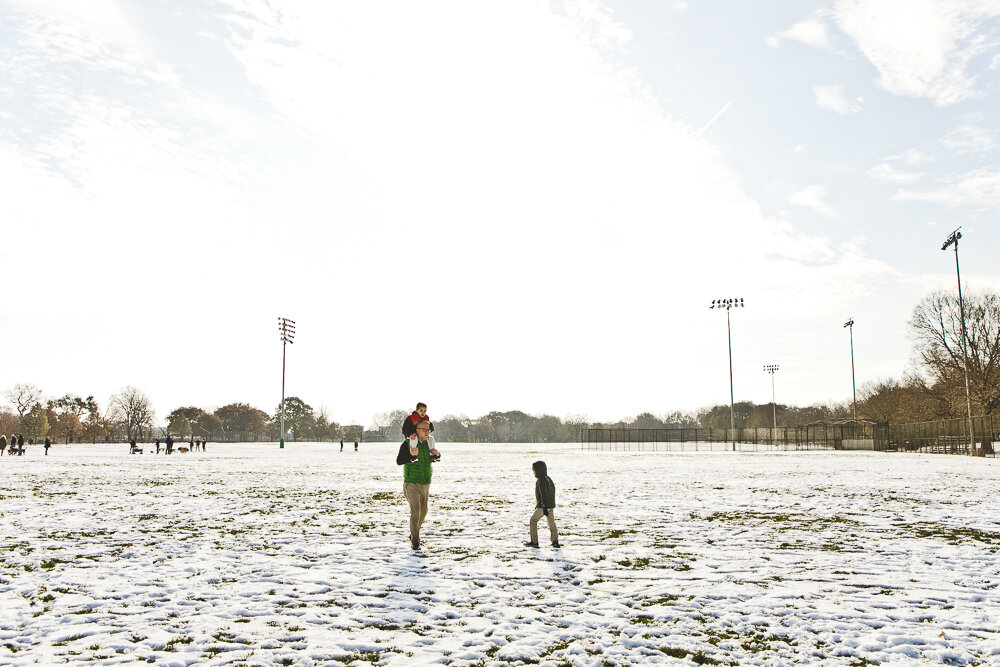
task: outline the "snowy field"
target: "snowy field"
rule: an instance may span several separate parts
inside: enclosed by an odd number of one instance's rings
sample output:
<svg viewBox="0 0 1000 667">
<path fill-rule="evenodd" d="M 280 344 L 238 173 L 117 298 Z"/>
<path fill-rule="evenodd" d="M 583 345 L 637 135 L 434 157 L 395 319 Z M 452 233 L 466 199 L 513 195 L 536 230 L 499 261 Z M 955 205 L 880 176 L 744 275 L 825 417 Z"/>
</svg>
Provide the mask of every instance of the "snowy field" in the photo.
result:
<svg viewBox="0 0 1000 667">
<path fill-rule="evenodd" d="M 1000 461 L 956 456 L 830 452 L 744 453 L 590 452 L 571 445 L 440 445 L 445 459 L 436 466 L 422 552 L 411 552 L 395 445 L 362 444 L 360 453 L 330 445 L 210 445 L 206 453 L 128 456 L 126 446 L 56 446 L 47 458 L 37 446 L 21 458 L 0 457 L 0 664 L 317 665 L 505 664 L 582 665 L 689 664 L 778 665 L 1000 664 L 1000 499 L 996 491 Z M 539 550 L 523 547 L 534 500 L 530 463 L 543 457 L 556 484 L 562 550 L 550 548 L 543 520 Z"/>
</svg>

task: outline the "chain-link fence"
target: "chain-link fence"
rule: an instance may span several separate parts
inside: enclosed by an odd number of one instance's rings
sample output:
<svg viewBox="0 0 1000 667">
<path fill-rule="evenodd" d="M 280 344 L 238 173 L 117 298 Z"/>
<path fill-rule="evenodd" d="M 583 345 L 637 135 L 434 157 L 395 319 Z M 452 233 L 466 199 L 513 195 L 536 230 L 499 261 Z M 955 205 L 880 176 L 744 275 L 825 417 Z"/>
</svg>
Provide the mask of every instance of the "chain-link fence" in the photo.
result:
<svg viewBox="0 0 1000 667">
<path fill-rule="evenodd" d="M 850 449 L 884 451 L 889 449 L 889 424 L 884 422 L 858 421 L 846 421 L 834 423 L 820 423 L 794 427 L 721 429 L 715 428 L 681 428 L 659 429 L 627 428 L 587 428 L 581 433 L 581 440 L 585 449 L 658 451 L 785 450 L 833 450 Z"/>
<path fill-rule="evenodd" d="M 995 455 L 993 444 L 997 439 L 992 417 L 988 415 L 979 417 L 950 419 L 926 422 L 899 424 L 891 427 L 891 441 L 896 451 L 931 453 L 991 455 Z"/>
</svg>

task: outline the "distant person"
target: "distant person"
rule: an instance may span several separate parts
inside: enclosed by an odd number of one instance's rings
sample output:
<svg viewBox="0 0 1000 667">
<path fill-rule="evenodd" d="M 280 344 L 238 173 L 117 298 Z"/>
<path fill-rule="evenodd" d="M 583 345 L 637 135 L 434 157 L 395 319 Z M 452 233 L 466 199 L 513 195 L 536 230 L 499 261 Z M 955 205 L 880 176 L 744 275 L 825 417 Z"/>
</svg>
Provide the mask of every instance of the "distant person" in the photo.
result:
<svg viewBox="0 0 1000 667">
<path fill-rule="evenodd" d="M 427 420 L 430 427 L 431 434 L 434 430 L 433 424 L 430 422 L 430 418 L 426 416 L 427 410 L 427 405 L 419 401 L 413 413 L 403 420 L 402 431 L 404 437 L 412 440 L 415 436 L 415 425 L 421 421 Z"/>
<path fill-rule="evenodd" d="M 173 451 L 173 441 L 172 437 L 169 433 L 165 440 L 165 455 L 171 455 Z"/>
<path fill-rule="evenodd" d="M 356 440 L 354 443 L 354 451 L 357 452 L 358 450 L 358 443 Z"/>
<path fill-rule="evenodd" d="M 531 465 L 533 472 L 537 480 L 535 486 L 536 508 L 529 521 L 530 540 L 525 546 L 538 547 L 537 523 L 543 515 L 547 520 L 552 546 L 559 549 L 558 534 L 554 516 L 555 500 L 555 484 L 547 474 L 547 465 L 542 461 L 537 461 Z"/>
<path fill-rule="evenodd" d="M 161 445 L 160 444 L 160 440 L 158 439 L 157 438 L 155 442 L 156 450 L 156 454 L 159 454 L 160 452 Z"/>
<path fill-rule="evenodd" d="M 47 435 L 44 441 L 44 447 L 45 455 L 48 456 L 49 450 L 52 445 L 50 438 Z"/>
<path fill-rule="evenodd" d="M 0 434 L 0 456 L 2 456 L 7 446 L 7 440 L 6 435 Z"/>
<path fill-rule="evenodd" d="M 25 451 L 23 434 L 19 434 L 17 442 L 18 444 L 18 455 L 23 456 Z"/>
<path fill-rule="evenodd" d="M 203 439 L 201 445 L 201 451 L 205 453 L 206 449 L 207 440 Z"/>
<path fill-rule="evenodd" d="M 342 453 L 344 446 L 344 442 L 342 439 L 340 442 L 340 450 Z"/>
<path fill-rule="evenodd" d="M 433 439 L 430 435 L 430 424 L 425 420 L 416 425 L 416 439 L 405 439 L 400 446 L 397 458 L 397 465 L 403 466 L 404 484 L 404 495 L 410 507 L 410 540 L 412 549 L 416 550 L 420 548 L 420 529 L 427 515 L 429 503 L 429 488 L 432 476 L 432 462 L 439 460 L 432 457 Z"/>
</svg>

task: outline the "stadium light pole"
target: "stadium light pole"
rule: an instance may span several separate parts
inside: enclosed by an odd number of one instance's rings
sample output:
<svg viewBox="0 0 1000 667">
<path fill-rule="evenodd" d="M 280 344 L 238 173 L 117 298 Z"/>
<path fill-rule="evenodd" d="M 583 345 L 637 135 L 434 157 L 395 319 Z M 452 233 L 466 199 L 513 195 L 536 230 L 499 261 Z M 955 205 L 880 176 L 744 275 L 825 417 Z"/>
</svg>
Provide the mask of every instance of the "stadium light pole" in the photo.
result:
<svg viewBox="0 0 1000 667">
<path fill-rule="evenodd" d="M 776 438 L 776 414 L 775 391 L 775 384 L 774 375 L 779 369 L 779 364 L 768 364 L 763 367 L 764 371 L 770 373 L 772 385 L 772 411 L 773 415 L 772 430 L 772 444 Z"/>
<path fill-rule="evenodd" d="M 855 369 L 853 346 L 853 326 L 854 322 L 853 317 L 850 317 L 843 326 L 850 329 L 850 343 L 851 355 L 852 377 L 853 407 L 853 413 L 854 421 L 857 422 L 857 409 L 856 392 Z"/>
<path fill-rule="evenodd" d="M 730 299 L 716 299 L 711 302 L 710 309 L 720 309 L 725 308 L 727 315 L 727 331 L 729 347 L 729 365 L 731 400 L 731 426 L 733 451 L 736 451 L 735 423 L 734 414 L 734 402 L 733 381 L 732 360 L 731 337 L 730 309 L 744 307 L 743 298 L 732 298 Z"/>
<path fill-rule="evenodd" d="M 280 413 L 280 435 L 279 448 L 284 448 L 284 437 L 285 433 L 284 418 L 285 382 L 286 352 L 286 348 L 288 344 L 293 344 L 295 332 L 295 321 L 279 316 L 278 320 L 281 339 L 283 345 L 282 366 L 282 389 Z"/>
<path fill-rule="evenodd" d="M 958 243 L 962 236 L 960 227 L 955 229 L 941 247 L 943 251 L 954 244 L 960 310 L 963 360 L 963 366 L 967 404 L 967 414 L 969 425 L 970 449 L 970 455 L 974 455 L 975 451 L 971 406 L 970 390 L 968 374 L 967 341 L 964 306 L 961 284 L 958 250 Z"/>
</svg>

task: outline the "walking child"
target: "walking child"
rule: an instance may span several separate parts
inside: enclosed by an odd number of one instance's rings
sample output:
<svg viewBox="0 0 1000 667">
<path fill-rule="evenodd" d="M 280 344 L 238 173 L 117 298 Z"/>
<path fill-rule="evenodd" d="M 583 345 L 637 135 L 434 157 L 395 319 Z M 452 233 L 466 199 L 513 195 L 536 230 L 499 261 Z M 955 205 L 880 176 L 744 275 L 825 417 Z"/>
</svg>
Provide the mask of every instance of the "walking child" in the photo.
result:
<svg viewBox="0 0 1000 667">
<path fill-rule="evenodd" d="M 555 484 L 547 474 L 547 465 L 542 461 L 537 461 L 531 465 L 536 479 L 535 491 L 536 499 L 536 507 L 529 521 L 530 540 L 525 546 L 538 547 L 537 525 L 542 515 L 546 517 L 553 548 L 559 548 L 558 535 L 554 514 L 555 502 Z"/>
</svg>

